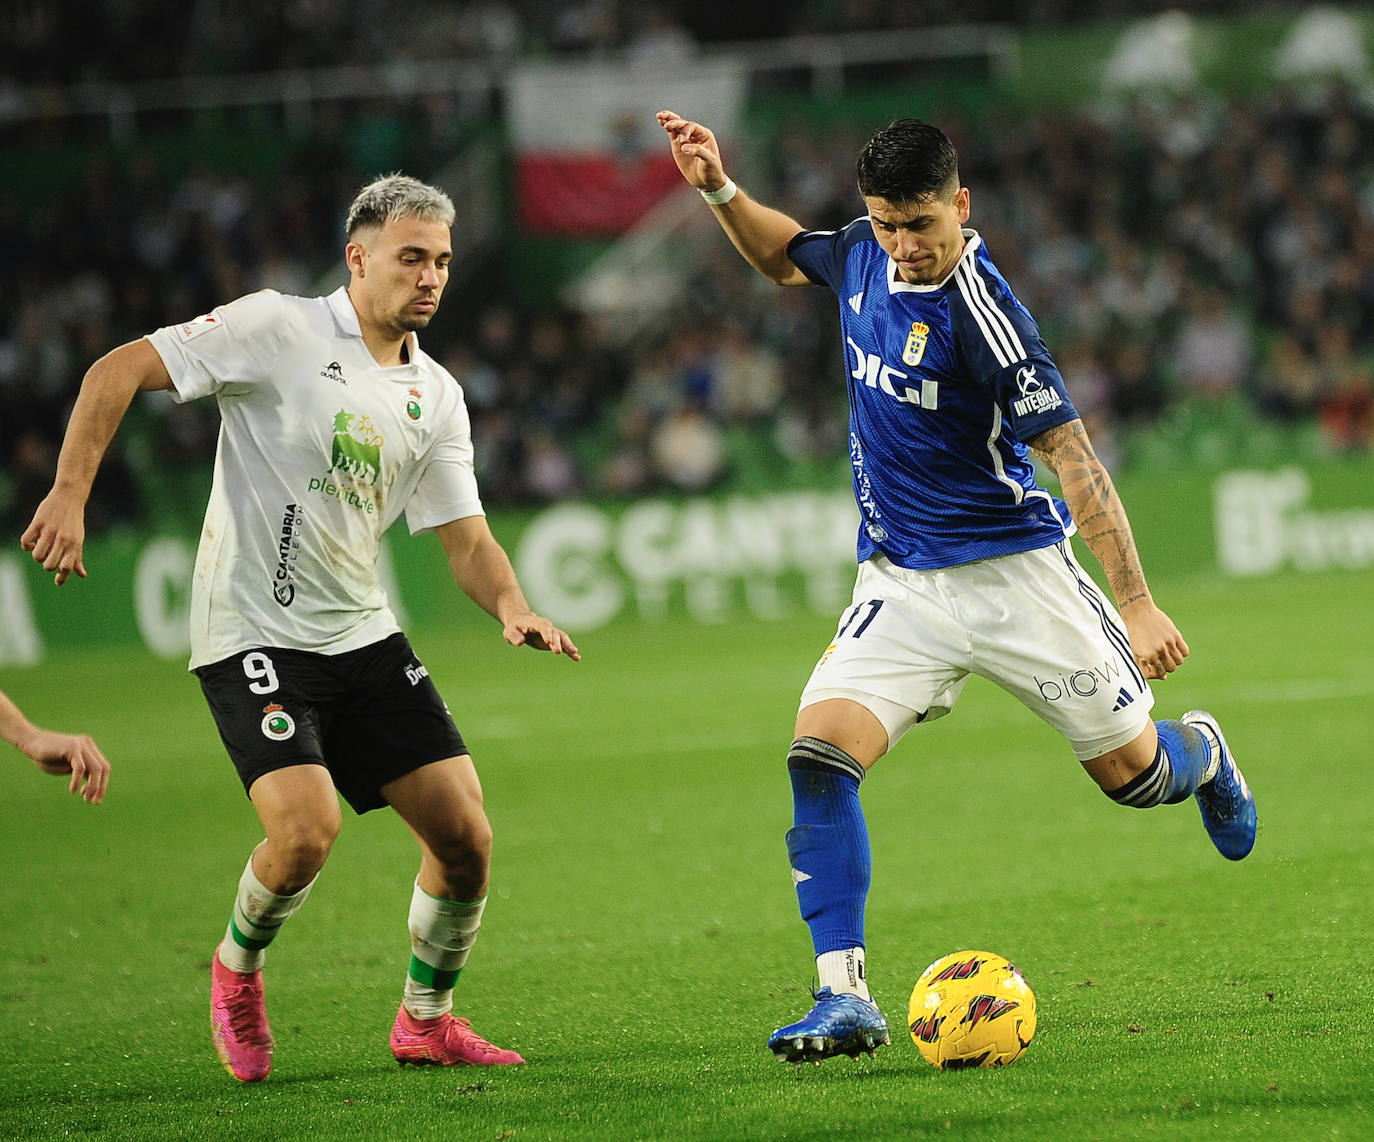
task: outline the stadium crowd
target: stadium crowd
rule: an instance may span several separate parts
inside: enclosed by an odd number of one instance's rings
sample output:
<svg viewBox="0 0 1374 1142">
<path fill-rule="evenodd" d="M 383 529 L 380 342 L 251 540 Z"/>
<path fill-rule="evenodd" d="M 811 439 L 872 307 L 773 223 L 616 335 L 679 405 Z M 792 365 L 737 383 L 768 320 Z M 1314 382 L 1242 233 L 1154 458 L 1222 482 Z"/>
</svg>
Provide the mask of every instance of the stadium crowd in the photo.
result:
<svg viewBox="0 0 1374 1142">
<path fill-rule="evenodd" d="M 672 0 L 417 0 L 406 7 L 405 34 L 400 36 L 383 0 L 244 0 L 234 5 L 194 4 L 168 5 L 159 0 L 125 0 L 56 4 L 46 0 L 14 0 L 0 35 L 7 67 L 0 81 L 0 105 L 7 84 L 63 86 L 82 82 L 132 82 L 177 76 L 218 75 L 418 59 L 476 60 L 494 63 L 532 54 L 563 56 L 681 53 L 703 44 L 760 40 L 780 37 L 988 23 L 1037 26 L 1153 15 L 1178 7 L 1176 0 L 1027 0 L 1010 6 L 1001 0 L 778 0 L 770 4 L 689 4 Z M 1195 14 L 1291 12 L 1305 0 L 1193 0 L 1187 7 Z"/>
<path fill-rule="evenodd" d="M 969 115 L 955 108 L 930 110 L 959 146 L 976 226 L 1040 323 L 1100 447 L 1110 452 L 1115 433 L 1154 425 L 1181 409 L 1241 409 L 1246 416 L 1309 424 L 1328 450 L 1374 447 L 1374 107 L 1363 92 L 1335 85 L 1318 92 L 1273 91 L 1253 98 L 1134 99 L 1081 108 Z M 665 488 L 695 491 L 716 486 L 749 461 L 772 472 L 844 464 L 843 396 L 828 291 L 762 289 L 721 239 L 696 272 L 688 313 L 659 338 L 624 349 L 594 321 L 563 307 L 524 309 L 507 297 L 458 293 L 424 343 L 462 382 L 470 405 L 484 497 L 493 505 L 543 502 L 571 495 L 627 495 Z M 9 272 L 0 284 L 0 514 L 15 535 L 49 485 L 63 422 L 87 365 L 113 345 L 265 285 L 299 294 L 334 287 L 340 203 L 376 172 L 377 134 L 367 123 L 405 120 L 410 128 L 385 157 L 424 178 L 439 166 L 433 143 L 443 109 L 413 104 L 320 115 L 310 139 L 269 182 L 193 168 L 173 178 L 150 147 L 127 161 L 87 161 L 79 177 L 35 206 L 0 188 L 0 238 Z M 872 123 L 788 133 L 749 160 L 758 196 L 813 227 L 839 226 L 860 212 L 850 160 Z M 113 447 L 90 504 L 93 531 L 143 516 L 142 475 L 205 465 L 218 427 L 209 401 L 180 408 L 158 394 Z M 334 7 L 305 4 L 272 7 L 286 13 Z"/>
</svg>

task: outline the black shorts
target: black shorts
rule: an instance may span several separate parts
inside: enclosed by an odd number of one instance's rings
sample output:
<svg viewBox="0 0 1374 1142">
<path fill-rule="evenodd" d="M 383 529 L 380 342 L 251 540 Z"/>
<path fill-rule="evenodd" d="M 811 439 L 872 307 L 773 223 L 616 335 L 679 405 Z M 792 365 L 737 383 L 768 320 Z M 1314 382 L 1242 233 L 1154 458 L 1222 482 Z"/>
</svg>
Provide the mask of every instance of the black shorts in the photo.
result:
<svg viewBox="0 0 1374 1142">
<path fill-rule="evenodd" d="M 397 633 L 369 646 L 336 655 L 267 647 L 247 651 L 195 670 L 226 748 L 247 791 L 264 773 L 299 764 L 320 764 L 329 769 L 334 785 L 358 814 L 386 805 L 380 787 L 425 765 L 468 751 L 442 698 L 403 634 Z"/>
</svg>

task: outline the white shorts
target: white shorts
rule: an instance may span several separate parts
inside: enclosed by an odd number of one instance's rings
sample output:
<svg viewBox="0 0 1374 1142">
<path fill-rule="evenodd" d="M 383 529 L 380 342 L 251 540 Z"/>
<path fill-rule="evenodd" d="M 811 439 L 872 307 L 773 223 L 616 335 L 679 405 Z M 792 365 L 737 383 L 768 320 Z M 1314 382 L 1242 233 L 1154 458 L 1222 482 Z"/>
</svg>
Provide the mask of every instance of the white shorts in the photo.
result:
<svg viewBox="0 0 1374 1142">
<path fill-rule="evenodd" d="M 971 673 L 981 675 L 1011 693 L 1065 737 L 1080 760 L 1094 759 L 1133 740 L 1147 724 L 1154 697 L 1131 653 L 1125 628 L 1115 608 L 1078 564 L 1067 541 L 1045 548 L 933 571 L 904 569 L 879 555 L 860 566 L 851 605 L 803 690 L 801 707 L 832 698 L 849 698 L 867 707 L 886 728 L 890 748 L 916 723 L 934 720 L 950 711 Z"/>
</svg>

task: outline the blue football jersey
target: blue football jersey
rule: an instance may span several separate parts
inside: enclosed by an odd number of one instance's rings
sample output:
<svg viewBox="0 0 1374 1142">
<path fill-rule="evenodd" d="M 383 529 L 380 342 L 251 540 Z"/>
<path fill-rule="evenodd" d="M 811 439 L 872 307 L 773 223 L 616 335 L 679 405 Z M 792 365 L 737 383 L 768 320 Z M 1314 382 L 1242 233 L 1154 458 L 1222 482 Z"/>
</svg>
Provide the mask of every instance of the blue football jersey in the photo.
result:
<svg viewBox="0 0 1374 1142">
<path fill-rule="evenodd" d="M 880 552 L 907 569 L 933 569 L 1048 546 L 1074 533 L 1075 526 L 1064 503 L 1037 485 L 1025 440 L 1078 416 L 1035 322 L 993 264 L 976 230 L 965 229 L 965 246 L 952 273 L 936 286 L 906 284 L 874 237 L 869 219 L 863 216 L 837 231 L 803 231 L 788 244 L 788 256 L 814 283 L 827 285 L 838 295 L 850 409 L 849 444 L 855 495 L 862 515 L 856 553 L 861 562 Z"/>
</svg>

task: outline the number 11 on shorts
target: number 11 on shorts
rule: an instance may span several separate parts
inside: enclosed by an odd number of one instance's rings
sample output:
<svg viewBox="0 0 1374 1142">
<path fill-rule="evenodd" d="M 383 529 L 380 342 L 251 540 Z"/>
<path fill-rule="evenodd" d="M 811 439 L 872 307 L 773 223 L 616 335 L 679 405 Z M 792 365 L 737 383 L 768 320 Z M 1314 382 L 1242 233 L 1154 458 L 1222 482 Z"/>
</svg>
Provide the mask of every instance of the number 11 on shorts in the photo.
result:
<svg viewBox="0 0 1374 1142">
<path fill-rule="evenodd" d="M 836 639 L 842 638 L 862 612 L 867 608 L 867 613 L 863 619 L 853 631 L 851 637 L 858 639 L 873 621 L 883 604 L 883 600 L 877 599 L 860 604 L 854 607 L 846 617 L 837 634 Z"/>
</svg>

